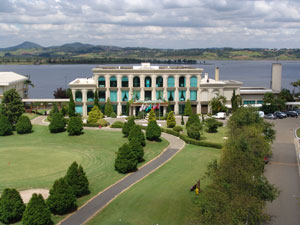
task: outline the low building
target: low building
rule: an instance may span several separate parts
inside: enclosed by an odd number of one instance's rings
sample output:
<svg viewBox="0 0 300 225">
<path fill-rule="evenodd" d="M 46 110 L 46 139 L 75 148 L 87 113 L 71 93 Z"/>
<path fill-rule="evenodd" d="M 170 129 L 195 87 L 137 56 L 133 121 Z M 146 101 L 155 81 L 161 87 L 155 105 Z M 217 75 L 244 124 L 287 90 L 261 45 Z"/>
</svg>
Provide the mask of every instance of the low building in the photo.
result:
<svg viewBox="0 0 300 225">
<path fill-rule="evenodd" d="M 3 93 L 11 89 L 16 89 L 16 90 L 22 98 L 26 97 L 27 89 L 25 84 L 24 86 L 24 82 L 29 79 L 25 76 L 12 72 L 0 72 L 0 102 L 3 97 Z"/>
</svg>

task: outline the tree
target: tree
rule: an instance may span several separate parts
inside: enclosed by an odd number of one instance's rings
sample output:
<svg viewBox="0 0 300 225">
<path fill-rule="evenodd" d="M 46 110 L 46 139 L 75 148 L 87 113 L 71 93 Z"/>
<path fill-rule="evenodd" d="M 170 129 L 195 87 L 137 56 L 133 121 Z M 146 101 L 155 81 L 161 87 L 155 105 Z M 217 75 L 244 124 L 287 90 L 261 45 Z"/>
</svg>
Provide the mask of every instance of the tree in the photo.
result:
<svg viewBox="0 0 300 225">
<path fill-rule="evenodd" d="M 25 112 L 24 107 L 24 105 L 20 96 L 15 89 L 11 89 L 3 93 L 2 104 L 1 109 L 2 107 L 2 112 L 8 119 L 11 125 L 14 125 L 18 120 L 21 115 Z"/>
<path fill-rule="evenodd" d="M 44 200 L 42 195 L 34 193 L 31 198 L 29 202 L 23 215 L 22 222 L 23 225 L 51 225 L 54 223 L 51 219 L 51 213 Z"/>
<path fill-rule="evenodd" d="M 66 122 L 62 114 L 60 113 L 54 113 L 52 117 L 49 125 L 49 129 L 51 133 L 57 133 L 65 131 Z"/>
<path fill-rule="evenodd" d="M 128 101 L 126 104 L 126 111 L 125 115 L 128 116 L 129 116 L 130 107 L 130 103 Z"/>
<path fill-rule="evenodd" d="M 210 133 L 216 133 L 218 128 L 218 121 L 216 119 L 212 118 L 209 118 L 205 120 L 205 124 L 207 128 L 207 132 Z"/>
<path fill-rule="evenodd" d="M 69 186 L 64 178 L 60 178 L 54 182 L 53 186 L 50 190 L 50 194 L 47 200 L 46 199 L 46 203 L 53 214 L 55 214 L 62 215 L 70 212 L 75 210 L 77 207 L 75 194 L 74 194 L 72 189 L 70 185 Z"/>
<path fill-rule="evenodd" d="M 106 103 L 105 106 L 105 115 L 109 117 L 111 116 L 112 112 L 114 112 L 113 107 L 111 103 L 110 98 L 108 98 Z"/>
<path fill-rule="evenodd" d="M 143 157 L 144 155 L 144 151 L 143 147 L 140 143 L 138 139 L 134 137 L 134 139 L 133 137 L 129 143 L 129 146 L 131 150 L 136 156 L 138 162 L 142 162 L 144 161 Z"/>
<path fill-rule="evenodd" d="M 261 109 L 263 111 L 267 114 L 270 113 L 274 113 L 275 111 L 284 110 L 285 108 L 285 99 L 277 97 L 272 93 L 271 92 L 269 93 L 265 93 L 263 99 L 263 103 Z M 284 92 L 281 96 L 285 96 Z"/>
<path fill-rule="evenodd" d="M 54 95 L 53 93 L 55 99 L 65 99 L 69 98 L 67 92 L 67 90 L 66 89 L 58 88 L 54 91 Z"/>
<path fill-rule="evenodd" d="M 69 134 L 69 135 L 73 136 L 74 135 L 78 135 L 82 134 L 83 126 L 82 119 L 80 117 L 76 116 L 72 117 L 71 117 L 68 124 L 67 131 Z"/>
<path fill-rule="evenodd" d="M 155 113 L 153 109 L 151 109 L 149 113 L 148 123 L 151 121 L 156 121 L 156 118 Z"/>
<path fill-rule="evenodd" d="M 237 109 L 238 108 L 242 105 L 242 99 L 240 95 L 236 95 L 235 90 L 234 88 L 233 94 L 231 100 L 232 110 L 234 113 Z"/>
<path fill-rule="evenodd" d="M 95 90 L 94 97 L 94 108 L 95 106 L 98 107 L 99 111 L 100 109 L 98 94 L 97 90 Z"/>
<path fill-rule="evenodd" d="M 200 140 L 200 132 L 199 127 L 196 123 L 192 123 L 191 125 L 187 127 L 187 131 L 188 137 L 198 140 Z"/>
<path fill-rule="evenodd" d="M 32 131 L 32 125 L 30 119 L 26 116 L 21 116 L 18 121 L 16 125 L 16 130 L 18 134 L 22 134 L 31 133 Z"/>
<path fill-rule="evenodd" d="M 79 197 L 89 194 L 89 182 L 85 173 L 81 165 L 79 167 L 78 164 L 75 162 L 73 162 L 69 168 L 65 177 L 67 183 L 72 189 L 76 197 Z"/>
<path fill-rule="evenodd" d="M 28 92 L 29 86 L 33 87 L 34 89 L 34 85 L 30 79 L 30 75 L 26 75 L 28 79 L 24 81 L 24 86 L 25 92 L 24 90 L 25 95 L 24 98 L 28 98 Z"/>
<path fill-rule="evenodd" d="M 186 129 L 193 124 L 195 124 L 198 128 L 198 130 L 201 130 L 201 126 L 202 128 L 201 123 L 199 117 L 197 114 L 191 114 L 188 119 L 186 123 Z"/>
<path fill-rule="evenodd" d="M 176 126 L 176 122 L 175 118 L 174 113 L 173 111 L 170 111 L 167 118 L 167 126 L 168 128 L 172 128 Z"/>
<path fill-rule="evenodd" d="M 122 127 L 122 132 L 124 135 L 124 137 L 128 137 L 129 134 L 131 129 L 134 125 L 136 125 L 134 121 L 134 117 L 130 117 L 128 121 L 129 122 L 125 122 L 123 128 Z"/>
<path fill-rule="evenodd" d="M 146 137 L 147 139 L 152 141 L 153 140 L 159 140 L 159 138 L 161 135 L 161 130 L 156 121 L 157 120 L 152 120 L 148 122 L 148 125 L 146 129 Z"/>
<path fill-rule="evenodd" d="M 74 100 L 73 95 L 70 89 L 68 89 L 68 93 L 67 91 L 70 100 L 69 102 L 68 113 L 69 117 L 71 117 L 75 116 L 75 104 Z"/>
<path fill-rule="evenodd" d="M 145 138 L 145 136 L 141 129 L 138 125 L 134 125 L 130 130 L 128 138 L 129 142 L 130 141 L 134 138 L 136 138 L 143 147 L 146 145 Z"/>
<path fill-rule="evenodd" d="M 104 116 L 100 109 L 95 105 L 89 113 L 88 116 L 88 123 L 97 123 L 100 119 L 104 117 Z"/>
<path fill-rule="evenodd" d="M 6 116 L 0 113 L 0 136 L 11 135 L 12 133 L 12 126 L 9 122 Z"/>
<path fill-rule="evenodd" d="M 137 157 L 133 151 L 131 149 L 127 143 L 124 143 L 119 149 L 118 154 L 117 152 L 117 157 L 115 160 L 115 169 L 120 173 L 126 173 L 136 171 L 138 160 L 137 162 Z"/>
<path fill-rule="evenodd" d="M 224 96 L 218 95 L 212 99 L 209 103 L 210 107 L 211 105 L 212 114 L 215 114 L 219 112 L 226 112 L 227 110 L 226 105 L 225 107 L 226 102 L 226 98 Z"/>
<path fill-rule="evenodd" d="M 278 98 L 283 100 L 285 103 L 288 102 L 293 102 L 294 100 L 293 96 L 292 95 L 288 89 L 282 89 L 278 95 Z"/>
<path fill-rule="evenodd" d="M 58 113 L 59 113 L 59 109 L 58 108 L 57 103 L 54 103 L 50 112 L 50 117 L 54 116 L 53 115 L 53 114 Z"/>
<path fill-rule="evenodd" d="M 294 87 L 293 91 L 294 99 L 295 97 L 295 88 L 298 87 L 298 82 L 296 81 L 289 83 Z"/>
<path fill-rule="evenodd" d="M 191 103 L 189 99 L 188 98 L 185 104 L 184 112 L 184 116 L 190 116 L 193 112 L 192 113 L 192 108 Z"/>
<path fill-rule="evenodd" d="M 17 222 L 21 220 L 23 213 L 25 209 L 25 205 L 19 193 L 16 189 L 13 189 L 5 188 L 1 195 L 0 204 L 0 221 L 4 223 L 5 224 L 9 224 Z"/>
</svg>

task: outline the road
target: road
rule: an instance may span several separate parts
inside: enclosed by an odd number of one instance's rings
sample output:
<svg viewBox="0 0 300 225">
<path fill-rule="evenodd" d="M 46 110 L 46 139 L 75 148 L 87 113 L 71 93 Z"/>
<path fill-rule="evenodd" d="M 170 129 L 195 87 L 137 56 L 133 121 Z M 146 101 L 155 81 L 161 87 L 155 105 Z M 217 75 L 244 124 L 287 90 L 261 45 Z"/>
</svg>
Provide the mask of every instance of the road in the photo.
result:
<svg viewBox="0 0 300 225">
<path fill-rule="evenodd" d="M 270 182 L 278 187 L 280 191 L 279 197 L 271 203 L 268 203 L 266 211 L 271 217 L 270 225 L 300 225 L 300 184 L 299 173 L 294 142 L 294 129 L 300 126 L 300 118 L 287 118 L 285 119 L 279 119 L 274 121 L 276 132 L 277 132 L 276 139 L 272 146 L 273 152 L 273 156 L 270 161 L 265 170 L 265 174 Z"/>
</svg>

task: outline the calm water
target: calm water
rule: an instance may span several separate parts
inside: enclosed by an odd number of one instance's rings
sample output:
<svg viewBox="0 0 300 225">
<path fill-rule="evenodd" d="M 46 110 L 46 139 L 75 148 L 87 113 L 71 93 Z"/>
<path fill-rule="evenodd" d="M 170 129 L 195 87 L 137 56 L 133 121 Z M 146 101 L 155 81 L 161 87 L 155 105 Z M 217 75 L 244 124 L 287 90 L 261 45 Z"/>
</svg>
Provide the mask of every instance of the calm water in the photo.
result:
<svg viewBox="0 0 300 225">
<path fill-rule="evenodd" d="M 68 88 L 68 83 L 77 78 L 92 77 L 92 68 L 96 67 L 96 65 L 83 65 L 78 65 L 0 65 L 0 71 L 12 71 L 24 75 L 30 75 L 32 81 L 35 86 L 34 88 L 30 88 L 29 94 L 30 98 L 53 98 L 53 91 L 60 87 L 64 88 Z M 217 65 L 220 69 L 220 80 L 237 80 L 243 82 L 245 86 L 251 86 L 270 87 L 271 70 L 271 66 L 274 61 L 205 61 L 210 65 L 194 65 L 204 69 L 204 72 L 209 72 L 209 77 L 214 78 L 214 70 Z M 283 70 L 282 73 L 282 87 L 287 88 L 292 90 L 290 83 L 300 78 L 300 62 L 296 61 L 282 61 Z"/>
</svg>

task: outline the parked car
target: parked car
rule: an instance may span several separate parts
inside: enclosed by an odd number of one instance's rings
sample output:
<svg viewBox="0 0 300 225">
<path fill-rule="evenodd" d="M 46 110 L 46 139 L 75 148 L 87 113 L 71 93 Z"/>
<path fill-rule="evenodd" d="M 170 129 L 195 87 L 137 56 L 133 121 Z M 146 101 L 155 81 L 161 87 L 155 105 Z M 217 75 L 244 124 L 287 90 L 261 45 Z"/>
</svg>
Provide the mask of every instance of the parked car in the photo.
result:
<svg viewBox="0 0 300 225">
<path fill-rule="evenodd" d="M 274 114 L 271 113 L 266 115 L 263 117 L 266 119 L 272 119 L 273 120 L 277 118 Z"/>
<path fill-rule="evenodd" d="M 226 117 L 226 113 L 224 112 L 218 112 L 217 114 L 212 116 L 213 118 L 218 119 L 225 119 Z"/>
<path fill-rule="evenodd" d="M 277 112 L 274 112 L 274 115 L 278 118 L 280 119 L 287 118 L 287 115 L 284 113 L 279 111 L 275 111 Z"/>
<path fill-rule="evenodd" d="M 299 116 L 300 112 L 300 109 L 295 109 L 294 112 L 295 110 L 298 114 Z"/>
<path fill-rule="evenodd" d="M 298 113 L 295 111 L 287 111 L 286 113 L 287 117 L 296 117 L 297 118 L 298 117 Z"/>
<path fill-rule="evenodd" d="M 265 115 L 263 111 L 258 111 L 259 117 L 264 118 Z"/>
</svg>

